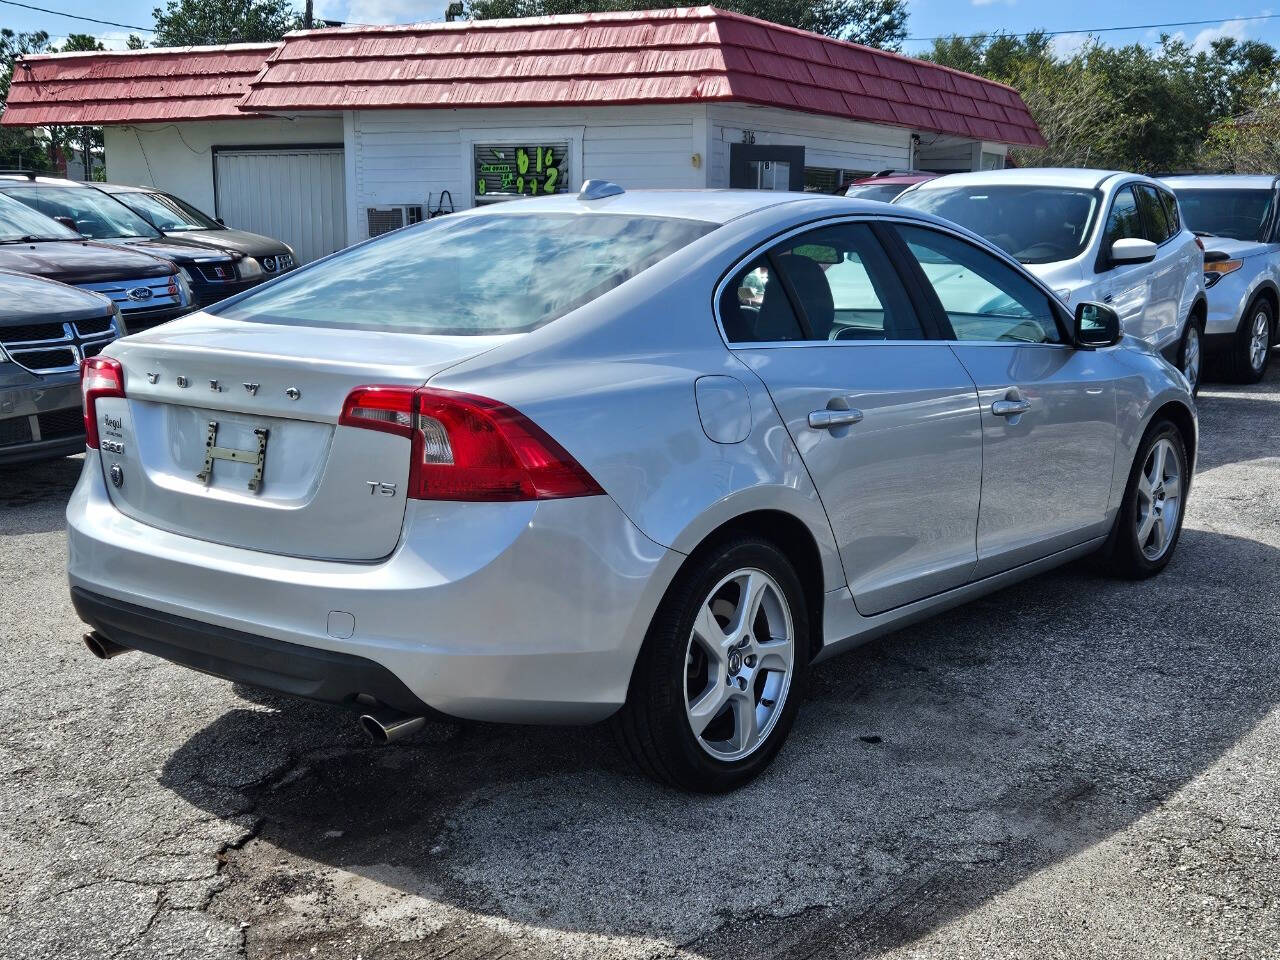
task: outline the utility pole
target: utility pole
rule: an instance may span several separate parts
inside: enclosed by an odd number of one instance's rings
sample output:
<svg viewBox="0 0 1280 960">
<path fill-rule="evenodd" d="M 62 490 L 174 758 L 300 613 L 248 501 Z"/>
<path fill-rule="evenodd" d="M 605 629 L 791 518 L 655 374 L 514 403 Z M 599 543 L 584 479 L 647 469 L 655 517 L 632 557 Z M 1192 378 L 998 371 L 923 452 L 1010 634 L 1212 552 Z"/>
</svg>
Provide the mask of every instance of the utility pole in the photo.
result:
<svg viewBox="0 0 1280 960">
<path fill-rule="evenodd" d="M 303 28 L 309 30 L 313 28 L 313 23 L 314 17 L 313 4 L 314 0 L 306 0 L 305 4 L 303 20 Z"/>
</svg>

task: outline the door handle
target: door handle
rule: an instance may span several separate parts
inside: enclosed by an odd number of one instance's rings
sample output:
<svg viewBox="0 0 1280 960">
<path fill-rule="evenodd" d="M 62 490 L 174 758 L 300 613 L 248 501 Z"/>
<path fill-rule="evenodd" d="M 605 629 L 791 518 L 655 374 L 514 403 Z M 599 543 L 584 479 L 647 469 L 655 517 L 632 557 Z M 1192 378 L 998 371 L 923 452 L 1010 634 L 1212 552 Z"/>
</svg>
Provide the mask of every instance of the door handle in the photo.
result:
<svg viewBox="0 0 1280 960">
<path fill-rule="evenodd" d="M 1017 416 L 1028 412 L 1031 408 L 1032 404 L 1029 399 L 1010 400 L 1006 399 L 994 401 L 991 406 L 992 415 L 1003 417 Z"/>
<path fill-rule="evenodd" d="M 808 416 L 808 425 L 814 429 L 829 429 L 835 427 L 852 425 L 861 422 L 864 418 L 863 412 L 856 409 L 843 410 L 833 409 L 824 409 L 811 412 Z"/>
</svg>

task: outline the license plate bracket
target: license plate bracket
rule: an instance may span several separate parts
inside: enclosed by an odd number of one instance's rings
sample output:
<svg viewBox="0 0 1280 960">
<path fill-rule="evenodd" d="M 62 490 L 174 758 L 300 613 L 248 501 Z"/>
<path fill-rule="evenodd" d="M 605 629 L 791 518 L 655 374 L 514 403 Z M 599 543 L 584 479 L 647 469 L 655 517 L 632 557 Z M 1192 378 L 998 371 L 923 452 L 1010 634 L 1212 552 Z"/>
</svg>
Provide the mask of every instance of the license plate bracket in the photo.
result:
<svg viewBox="0 0 1280 960">
<path fill-rule="evenodd" d="M 254 464 L 254 471 L 247 485 L 248 489 L 255 494 L 261 492 L 269 430 L 265 428 L 254 428 L 253 432 L 257 443 L 256 449 L 241 449 L 219 446 L 217 442 L 218 421 L 209 420 L 207 433 L 204 464 L 202 471 L 195 478 L 208 486 L 212 479 L 214 461 L 219 459 L 234 462 Z"/>
</svg>

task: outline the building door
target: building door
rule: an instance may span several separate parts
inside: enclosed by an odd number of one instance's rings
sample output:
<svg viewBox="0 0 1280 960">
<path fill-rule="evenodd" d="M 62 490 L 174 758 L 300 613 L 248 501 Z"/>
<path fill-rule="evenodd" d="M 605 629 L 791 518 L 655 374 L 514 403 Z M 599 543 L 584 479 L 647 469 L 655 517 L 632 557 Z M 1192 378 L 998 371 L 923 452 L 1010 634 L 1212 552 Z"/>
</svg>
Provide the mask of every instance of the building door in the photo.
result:
<svg viewBox="0 0 1280 960">
<path fill-rule="evenodd" d="M 228 226 L 272 237 L 290 244 L 302 264 L 346 247 L 344 158 L 342 147 L 274 148 L 214 149 L 216 213 Z"/>
<path fill-rule="evenodd" d="M 751 189 L 804 191 L 805 146 L 760 145 L 735 143 L 730 145 L 730 188 Z"/>
</svg>

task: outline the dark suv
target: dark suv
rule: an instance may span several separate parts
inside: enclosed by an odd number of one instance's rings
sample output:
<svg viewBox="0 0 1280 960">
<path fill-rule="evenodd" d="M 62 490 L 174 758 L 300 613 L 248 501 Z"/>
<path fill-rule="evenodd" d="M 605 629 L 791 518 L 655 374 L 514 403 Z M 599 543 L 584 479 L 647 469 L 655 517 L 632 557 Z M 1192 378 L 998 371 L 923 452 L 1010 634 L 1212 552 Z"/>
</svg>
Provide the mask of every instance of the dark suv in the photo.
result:
<svg viewBox="0 0 1280 960">
<path fill-rule="evenodd" d="M 112 196 L 90 185 L 75 181 L 26 175 L 0 174 L 0 192 L 63 224 L 89 239 L 136 248 L 171 261 L 177 265 L 191 290 L 193 303 L 197 308 L 209 305 L 263 281 L 265 276 L 259 262 L 237 251 L 218 249 L 166 237 L 145 218 Z"/>
<path fill-rule="evenodd" d="M 87 241 L 67 228 L 6 197 L 0 195 L 0 464 L 64 455 L 83 450 L 84 439 L 79 388 L 79 363 L 139 323 L 143 327 L 168 320 L 190 310 L 188 295 L 172 263 L 132 249 Z"/>
<path fill-rule="evenodd" d="M 181 198 L 153 187 L 95 183 L 94 187 L 112 196 L 145 218 L 167 237 L 183 242 L 242 254 L 258 263 L 263 274 L 268 278 L 290 271 L 297 265 L 294 251 L 283 241 L 246 231 L 229 228 L 220 221 L 207 215 Z"/>
</svg>

